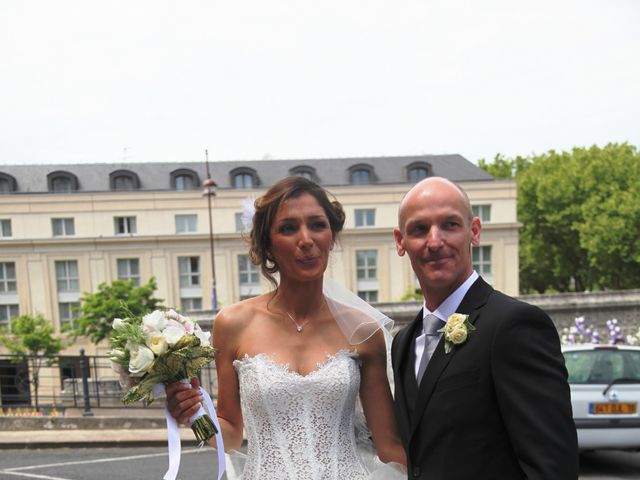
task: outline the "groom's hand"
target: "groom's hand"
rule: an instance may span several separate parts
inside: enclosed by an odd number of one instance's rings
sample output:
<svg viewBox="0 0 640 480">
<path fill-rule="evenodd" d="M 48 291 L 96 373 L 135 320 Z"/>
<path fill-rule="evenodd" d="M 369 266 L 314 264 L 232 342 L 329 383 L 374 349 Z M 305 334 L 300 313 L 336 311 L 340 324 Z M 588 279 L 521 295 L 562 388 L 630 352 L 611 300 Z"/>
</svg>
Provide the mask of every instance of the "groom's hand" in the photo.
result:
<svg viewBox="0 0 640 480">
<path fill-rule="evenodd" d="M 198 379 L 194 377 L 191 381 L 191 385 L 180 382 L 171 383 L 166 385 L 167 405 L 171 414 L 180 425 L 190 425 L 190 417 L 196 413 L 201 405 L 202 399 L 199 391 L 200 383 Z"/>
</svg>

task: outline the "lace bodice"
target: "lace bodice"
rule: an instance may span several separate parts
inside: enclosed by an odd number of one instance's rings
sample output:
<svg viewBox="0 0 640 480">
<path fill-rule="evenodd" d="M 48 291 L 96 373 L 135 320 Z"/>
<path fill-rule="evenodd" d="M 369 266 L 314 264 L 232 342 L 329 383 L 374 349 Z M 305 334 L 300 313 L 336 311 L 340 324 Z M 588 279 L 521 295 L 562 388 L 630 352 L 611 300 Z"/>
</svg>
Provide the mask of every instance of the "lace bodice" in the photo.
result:
<svg viewBox="0 0 640 480">
<path fill-rule="evenodd" d="M 262 354 L 252 357 L 247 356 L 233 362 L 238 374 L 242 412 L 248 443 L 247 461 L 243 474 L 243 480 L 297 480 L 301 479 L 318 480 L 359 480 L 367 478 L 367 474 L 357 451 L 354 432 L 354 411 L 360 383 L 360 373 L 356 354 L 345 350 L 327 358 L 326 362 L 318 365 L 316 370 L 305 376 L 292 371 L 285 365 L 277 364 L 270 356 Z"/>
</svg>

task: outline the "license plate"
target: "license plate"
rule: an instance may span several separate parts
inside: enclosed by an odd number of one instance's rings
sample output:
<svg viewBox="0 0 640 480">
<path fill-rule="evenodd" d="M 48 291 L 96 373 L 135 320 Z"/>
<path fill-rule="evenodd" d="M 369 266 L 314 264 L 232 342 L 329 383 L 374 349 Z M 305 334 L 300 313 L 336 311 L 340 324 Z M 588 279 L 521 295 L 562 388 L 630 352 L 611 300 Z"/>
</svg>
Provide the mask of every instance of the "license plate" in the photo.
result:
<svg viewBox="0 0 640 480">
<path fill-rule="evenodd" d="M 589 413 L 594 415 L 607 414 L 637 414 L 637 403 L 612 402 L 610 403 L 589 403 Z"/>
</svg>

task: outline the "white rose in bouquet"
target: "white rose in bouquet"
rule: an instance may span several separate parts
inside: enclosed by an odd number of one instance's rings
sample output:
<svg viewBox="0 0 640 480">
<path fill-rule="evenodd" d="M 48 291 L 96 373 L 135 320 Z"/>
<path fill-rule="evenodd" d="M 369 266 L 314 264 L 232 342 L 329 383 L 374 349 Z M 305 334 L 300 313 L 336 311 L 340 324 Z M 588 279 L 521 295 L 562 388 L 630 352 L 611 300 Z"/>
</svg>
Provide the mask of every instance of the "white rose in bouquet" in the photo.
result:
<svg viewBox="0 0 640 480">
<path fill-rule="evenodd" d="M 147 347 L 142 345 L 132 345 L 129 349 L 130 353 L 129 368 L 129 374 L 132 376 L 141 377 L 147 372 L 152 365 L 155 358 L 153 351 Z"/>
<path fill-rule="evenodd" d="M 155 355 L 159 356 L 163 354 L 167 351 L 168 347 L 168 343 L 162 333 L 151 333 L 147 339 L 147 345 L 152 351 Z"/>
<path fill-rule="evenodd" d="M 162 332 L 162 334 L 169 345 L 173 345 L 177 343 L 183 336 L 187 334 L 185 327 L 180 323 L 174 320 L 168 320 L 166 328 Z"/>
<path fill-rule="evenodd" d="M 142 321 L 143 329 L 147 332 L 160 332 L 166 327 L 167 323 L 167 319 L 164 312 L 156 310 L 151 313 L 144 316 Z"/>
</svg>

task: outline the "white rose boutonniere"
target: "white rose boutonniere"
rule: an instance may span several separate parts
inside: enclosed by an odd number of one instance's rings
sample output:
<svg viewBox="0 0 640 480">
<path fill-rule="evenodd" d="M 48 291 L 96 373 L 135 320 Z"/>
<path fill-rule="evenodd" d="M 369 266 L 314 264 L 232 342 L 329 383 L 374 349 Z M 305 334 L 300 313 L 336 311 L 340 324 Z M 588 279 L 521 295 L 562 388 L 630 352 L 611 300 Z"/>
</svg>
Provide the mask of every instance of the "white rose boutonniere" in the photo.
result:
<svg viewBox="0 0 640 480">
<path fill-rule="evenodd" d="M 453 313 L 447 320 L 444 327 L 443 327 L 437 331 L 443 333 L 445 341 L 444 348 L 446 354 L 450 353 L 454 346 L 459 345 L 465 342 L 472 331 L 476 329 L 469 321 L 469 315 L 465 314 Z"/>
</svg>

